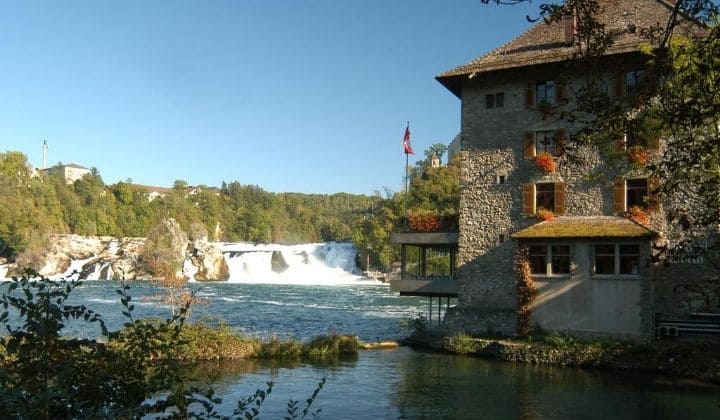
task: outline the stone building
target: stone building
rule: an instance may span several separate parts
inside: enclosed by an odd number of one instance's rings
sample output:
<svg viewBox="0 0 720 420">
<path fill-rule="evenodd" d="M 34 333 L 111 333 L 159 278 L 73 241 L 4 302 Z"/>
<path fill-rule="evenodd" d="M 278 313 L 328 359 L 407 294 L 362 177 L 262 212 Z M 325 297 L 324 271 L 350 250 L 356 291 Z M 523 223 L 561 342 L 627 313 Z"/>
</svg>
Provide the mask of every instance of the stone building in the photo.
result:
<svg viewBox="0 0 720 420">
<path fill-rule="evenodd" d="M 712 276 L 702 261 L 683 261 L 666 268 L 650 260 L 654 243 L 673 239 L 662 213 L 663 204 L 651 196 L 656 182 L 642 166 L 608 161 L 607 153 L 595 146 L 579 146 L 570 157 L 562 147 L 579 130 L 559 115 L 574 106 L 576 88 L 583 83 L 581 75 L 566 74 L 564 65 L 574 53 L 575 20 L 569 17 L 552 25 L 542 22 L 506 44 L 474 60 L 438 76 L 437 80 L 461 100 L 461 135 L 462 183 L 457 282 L 458 305 L 447 312 L 444 322 L 447 328 L 475 333 L 515 334 L 518 322 L 516 255 L 519 248 L 526 249 L 537 297 L 530 311 L 530 322 L 546 329 L 579 333 L 622 336 L 654 336 L 660 316 L 689 316 L 701 308 L 681 304 L 672 295 L 678 276 Z M 663 0 L 605 0 L 600 18 L 617 38 L 607 53 L 605 83 L 609 96 L 624 97 L 645 80 L 638 29 L 666 21 L 672 5 Z M 616 145 L 623 157 L 632 148 L 639 145 L 653 159 L 663 140 L 653 136 L 641 139 L 624 136 Z M 552 220 L 538 221 L 542 217 L 555 216 Z"/>
</svg>

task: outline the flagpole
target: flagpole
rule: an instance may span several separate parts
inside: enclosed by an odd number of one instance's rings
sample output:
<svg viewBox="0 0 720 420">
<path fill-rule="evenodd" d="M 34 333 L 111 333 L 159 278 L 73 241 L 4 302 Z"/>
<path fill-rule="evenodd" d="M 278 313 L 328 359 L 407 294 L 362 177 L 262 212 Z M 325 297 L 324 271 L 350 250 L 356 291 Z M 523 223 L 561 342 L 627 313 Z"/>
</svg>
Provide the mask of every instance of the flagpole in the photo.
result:
<svg viewBox="0 0 720 420">
<path fill-rule="evenodd" d="M 405 146 L 404 150 L 406 157 L 406 161 L 405 170 L 406 174 L 405 179 L 405 191 L 406 199 L 407 201 L 407 196 L 409 189 L 409 155 L 407 147 L 405 144 L 406 140 L 408 143 L 406 144 L 409 144 L 408 132 L 409 128 L 409 121 L 407 121 L 406 132 L 406 134 L 404 138 L 404 146 Z"/>
<path fill-rule="evenodd" d="M 409 174 L 409 155 L 408 153 L 404 153 L 406 154 L 406 162 L 405 169 L 406 173 L 405 186 L 405 192 L 406 196 L 408 194 Z"/>
</svg>

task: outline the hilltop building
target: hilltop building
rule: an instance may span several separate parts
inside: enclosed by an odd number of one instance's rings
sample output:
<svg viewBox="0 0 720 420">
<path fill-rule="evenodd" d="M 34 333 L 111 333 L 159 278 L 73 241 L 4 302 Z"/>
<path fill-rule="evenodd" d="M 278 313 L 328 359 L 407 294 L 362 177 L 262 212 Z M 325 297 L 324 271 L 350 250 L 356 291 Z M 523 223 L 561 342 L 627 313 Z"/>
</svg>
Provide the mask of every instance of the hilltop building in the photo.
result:
<svg viewBox="0 0 720 420">
<path fill-rule="evenodd" d="M 40 169 L 38 173 L 49 174 L 47 175 L 54 174 L 52 175 L 58 174 L 65 179 L 67 184 L 71 184 L 80 179 L 85 175 L 91 173 L 90 169 L 76 164 L 59 164 L 52 167 L 44 169 Z"/>
<path fill-rule="evenodd" d="M 575 21 L 570 17 L 554 24 L 540 23 L 494 51 L 436 77 L 438 81 L 461 100 L 461 134 L 462 186 L 458 237 L 440 234 L 437 239 L 403 235 L 396 242 L 405 244 L 419 245 L 423 261 L 426 247 L 458 247 L 456 262 L 453 254 L 452 282 L 430 289 L 428 280 L 405 290 L 405 294 L 458 298 L 458 305 L 448 310 L 443 321 L 447 329 L 482 334 L 490 332 L 514 335 L 518 325 L 518 302 L 516 258 L 518 248 L 528 249 L 532 280 L 538 296 L 530 309 L 530 322 L 546 329 L 593 335 L 651 337 L 666 319 L 690 318 L 703 307 L 696 297 L 676 293 L 677 281 L 688 278 L 709 279 L 714 271 L 702 260 L 658 264 L 651 259 L 654 245 L 674 240 L 672 227 L 667 225 L 663 213 L 663 204 L 651 195 L 657 181 L 643 168 L 630 165 L 612 165 L 596 146 L 581 146 L 570 160 L 562 145 L 579 130 L 556 115 L 575 106 L 574 89 L 584 82 L 579 75 L 565 75 L 564 63 L 573 56 Z M 639 34 L 633 29 L 652 26 L 667 19 L 673 5 L 663 0 L 605 1 L 601 19 L 618 37 L 608 52 L 606 82 L 614 96 L 621 97 L 637 88 L 644 78 Z M 623 150 L 640 145 L 653 157 L 662 146 L 663 140 L 652 136 L 644 139 L 622 138 L 617 147 Z M 648 219 L 640 224 L 628 216 L 638 210 Z M 541 215 L 555 216 L 552 220 L 538 221 Z"/>
</svg>

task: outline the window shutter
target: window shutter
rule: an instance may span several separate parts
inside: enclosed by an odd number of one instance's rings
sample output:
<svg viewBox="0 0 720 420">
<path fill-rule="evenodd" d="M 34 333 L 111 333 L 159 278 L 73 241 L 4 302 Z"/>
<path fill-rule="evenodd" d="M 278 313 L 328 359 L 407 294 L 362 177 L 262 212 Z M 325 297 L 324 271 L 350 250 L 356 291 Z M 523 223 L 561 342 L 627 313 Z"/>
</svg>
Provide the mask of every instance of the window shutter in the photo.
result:
<svg viewBox="0 0 720 420">
<path fill-rule="evenodd" d="M 531 108 L 535 106 L 535 82 L 527 82 L 526 87 L 525 97 L 526 101 L 525 102 L 526 108 Z"/>
<path fill-rule="evenodd" d="M 624 73 L 620 73 L 615 76 L 614 83 L 614 96 L 617 97 L 625 96 L 626 91 Z"/>
<path fill-rule="evenodd" d="M 654 212 L 659 211 L 660 202 L 658 197 L 657 190 L 660 186 L 660 182 L 659 178 L 655 177 L 650 177 L 647 182 L 648 184 L 648 210 Z"/>
<path fill-rule="evenodd" d="M 626 210 L 626 203 L 625 186 L 626 184 L 624 179 L 619 179 L 614 181 L 613 196 L 613 212 L 618 213 L 624 213 Z"/>
<path fill-rule="evenodd" d="M 568 139 L 567 131 L 564 129 L 559 129 L 555 131 L 556 151 L 556 155 L 560 155 L 564 153 L 564 148 Z"/>
<path fill-rule="evenodd" d="M 528 215 L 533 215 L 535 212 L 535 186 L 532 182 L 523 186 L 523 214 Z"/>
<path fill-rule="evenodd" d="M 565 87 L 564 83 L 560 82 L 557 82 L 556 87 L 556 102 L 560 104 L 561 103 L 565 102 L 567 99 L 565 93 Z"/>
<path fill-rule="evenodd" d="M 566 184 L 562 182 L 558 182 L 554 184 L 554 213 L 560 215 L 565 214 L 566 210 Z"/>
<path fill-rule="evenodd" d="M 534 157 L 536 153 L 535 152 L 535 132 L 527 132 L 524 137 L 523 150 L 523 156 L 526 160 Z"/>
</svg>

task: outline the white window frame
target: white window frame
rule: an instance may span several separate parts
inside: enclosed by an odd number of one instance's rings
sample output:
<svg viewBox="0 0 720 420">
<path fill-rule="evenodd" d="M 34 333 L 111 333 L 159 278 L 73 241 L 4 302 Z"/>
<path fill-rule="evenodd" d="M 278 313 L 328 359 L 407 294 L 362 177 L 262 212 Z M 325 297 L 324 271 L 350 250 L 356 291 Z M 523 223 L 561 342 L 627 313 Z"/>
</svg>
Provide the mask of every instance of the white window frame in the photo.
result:
<svg viewBox="0 0 720 420">
<path fill-rule="evenodd" d="M 533 246 L 542 246 L 546 247 L 546 253 L 545 257 L 546 261 L 546 267 L 545 274 L 539 273 L 530 273 L 534 277 L 541 277 L 566 278 L 571 277 L 571 272 L 565 273 L 554 273 L 552 270 L 552 256 L 553 258 L 552 249 L 555 246 L 568 246 L 568 253 L 569 263 L 572 267 L 573 257 L 573 249 L 572 245 L 565 243 L 536 243 L 529 245 L 528 249 Z"/>
<path fill-rule="evenodd" d="M 592 244 L 592 251 L 591 255 L 592 261 L 592 278 L 616 278 L 618 277 L 623 278 L 640 278 L 640 263 L 642 251 L 642 247 L 640 243 L 634 242 L 617 242 L 613 243 L 607 242 L 602 243 L 598 243 Z M 614 271 L 610 274 L 600 274 L 596 273 L 596 246 L 614 246 Z M 635 273 L 627 274 L 620 274 L 621 259 L 620 248 L 622 246 L 638 246 L 637 265 L 635 268 Z M 622 254 L 626 256 L 631 254 Z"/>
</svg>

